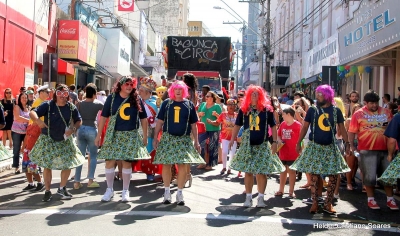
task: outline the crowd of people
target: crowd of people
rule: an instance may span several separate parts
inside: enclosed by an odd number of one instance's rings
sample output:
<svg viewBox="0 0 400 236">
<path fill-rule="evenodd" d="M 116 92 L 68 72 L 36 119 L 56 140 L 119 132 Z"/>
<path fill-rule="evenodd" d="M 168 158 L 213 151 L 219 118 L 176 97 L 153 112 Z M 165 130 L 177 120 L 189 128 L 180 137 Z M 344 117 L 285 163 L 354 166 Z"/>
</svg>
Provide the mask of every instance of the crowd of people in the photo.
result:
<svg viewBox="0 0 400 236">
<path fill-rule="evenodd" d="M 394 187 L 399 194 L 400 160 L 397 149 L 400 144 L 400 115 L 390 103 L 390 96 L 384 95 L 385 108 L 378 106 L 380 96 L 371 89 L 365 94 L 361 106 L 359 93 L 353 90 L 344 102 L 334 95 L 334 90 L 328 85 L 319 85 L 315 91 L 315 101 L 307 97 L 300 91 L 295 92 L 291 100 L 269 96 L 262 87 L 250 85 L 246 90 L 240 90 L 236 96 L 215 93 L 207 86 L 203 86 L 200 94 L 196 77 L 188 73 L 180 80 L 170 82 L 165 89 L 158 90 L 156 81 L 148 77 L 138 79 L 128 76 L 119 77 L 108 96 L 93 84 L 88 84 L 81 92 L 75 93 L 75 86 L 57 85 L 54 90 L 44 86 L 22 87 L 16 99 L 13 98 L 11 89 L 6 89 L 1 103 L 0 126 L 3 130 L 3 145 L 0 144 L 0 158 L 11 154 L 5 146 L 7 138 L 13 150 L 13 165 L 15 173 L 25 172 L 28 184 L 22 191 L 45 191 L 43 201 L 50 201 L 52 197 L 51 188 L 52 170 L 61 170 L 61 181 L 56 193 L 64 199 L 71 199 L 72 195 L 66 187 L 72 169 L 76 168 L 73 189 L 82 189 L 82 164 L 88 155 L 87 188 L 100 188 L 94 177 L 98 159 L 105 159 L 105 172 L 107 187 L 101 201 L 108 202 L 114 197 L 114 179 L 122 179 L 122 202 L 130 202 L 129 189 L 132 171 L 140 171 L 146 174 L 149 181 L 153 181 L 156 174 L 161 174 L 165 190 L 162 203 L 167 204 L 172 203 L 170 184 L 177 184 L 176 201 L 177 205 L 185 205 L 183 189 L 192 185 L 191 165 L 197 164 L 197 169 L 211 170 L 222 162 L 221 175 L 232 174 L 234 169 L 240 177 L 244 172 L 245 196 L 243 207 L 251 207 L 253 203 L 252 195 L 255 175 L 258 194 L 255 207 L 265 207 L 264 196 L 269 175 L 278 174 L 280 183 L 274 197 L 284 196 L 286 181 L 289 176 L 288 198 L 295 198 L 295 182 L 305 174 L 308 182 L 299 188 L 310 189 L 311 197 L 302 201 L 311 205 L 310 213 L 316 213 L 322 204 L 322 211 L 332 214 L 336 213 L 331 202 L 339 198 L 339 182 L 345 182 L 347 191 L 356 189 L 355 177 L 359 167 L 363 190 L 367 196 L 367 206 L 372 209 L 380 208 L 374 197 L 375 185 L 382 184 L 387 196 L 386 206 L 393 210 L 399 210 L 393 197 Z M 324 186 L 327 190 L 325 200 L 322 195 Z M 43 179 L 40 173 L 43 167 Z"/>
</svg>

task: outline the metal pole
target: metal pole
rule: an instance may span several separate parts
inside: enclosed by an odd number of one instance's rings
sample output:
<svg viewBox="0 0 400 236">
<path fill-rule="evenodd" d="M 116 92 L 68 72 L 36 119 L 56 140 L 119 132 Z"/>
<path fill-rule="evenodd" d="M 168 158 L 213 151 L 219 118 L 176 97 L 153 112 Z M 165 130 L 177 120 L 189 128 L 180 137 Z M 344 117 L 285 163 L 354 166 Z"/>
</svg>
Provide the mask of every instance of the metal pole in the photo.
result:
<svg viewBox="0 0 400 236">
<path fill-rule="evenodd" d="M 266 36 L 266 45 L 265 49 L 266 59 L 266 83 L 265 88 L 267 92 L 271 92 L 270 83 L 270 57 L 269 59 L 270 53 L 270 37 L 271 31 L 270 26 L 270 10 L 271 0 L 267 0 L 267 16 L 266 29 L 267 27 Z"/>
<path fill-rule="evenodd" d="M 242 53 L 242 70 L 243 72 L 246 65 L 245 64 L 245 59 L 246 55 L 245 55 L 247 48 L 247 42 L 245 38 L 246 36 L 246 31 L 245 33 L 246 27 L 245 22 L 243 22 L 242 33 L 242 43 L 241 47 Z"/>
<path fill-rule="evenodd" d="M 264 87 L 264 81 L 263 70 L 264 64 L 263 57 L 263 53 L 262 46 L 261 49 L 260 49 L 258 54 L 259 72 L 259 85 L 262 87 Z M 263 36 L 265 28 L 263 24 L 263 26 L 261 30 L 261 36 L 260 41 L 264 43 L 264 39 Z M 261 13 L 260 15 L 264 17 L 265 12 L 264 10 L 263 1 L 261 1 Z"/>
<path fill-rule="evenodd" d="M 329 72 L 328 81 L 328 85 L 331 86 L 332 86 L 331 83 L 331 68 L 329 68 Z"/>
<path fill-rule="evenodd" d="M 239 67 L 238 62 L 239 58 L 238 54 L 239 52 L 237 48 L 236 57 L 236 94 L 238 94 L 239 77 L 239 70 L 238 72 Z"/>
</svg>

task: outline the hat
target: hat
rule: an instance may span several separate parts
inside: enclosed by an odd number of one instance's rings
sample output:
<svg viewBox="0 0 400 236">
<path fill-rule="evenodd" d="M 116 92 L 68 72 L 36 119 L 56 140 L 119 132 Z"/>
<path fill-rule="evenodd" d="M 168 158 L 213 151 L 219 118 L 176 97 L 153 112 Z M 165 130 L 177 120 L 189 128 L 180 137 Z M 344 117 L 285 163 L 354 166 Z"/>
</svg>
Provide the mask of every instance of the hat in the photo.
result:
<svg viewBox="0 0 400 236">
<path fill-rule="evenodd" d="M 27 89 L 26 94 L 32 94 L 35 93 L 31 90 L 28 90 Z"/>
<path fill-rule="evenodd" d="M 222 93 L 218 92 L 216 93 L 217 95 L 220 99 L 224 99 L 224 97 Z"/>
<path fill-rule="evenodd" d="M 286 103 L 289 99 L 288 97 L 284 97 L 282 100 L 282 102 Z"/>
<path fill-rule="evenodd" d="M 22 87 L 21 86 L 20 91 L 26 91 L 26 87 Z"/>
<path fill-rule="evenodd" d="M 236 105 L 237 103 L 238 102 L 234 99 L 228 99 L 227 101 L 227 105 Z"/>
<path fill-rule="evenodd" d="M 40 87 L 37 89 L 38 94 L 40 91 L 49 91 L 48 85 L 44 85 Z"/>
<path fill-rule="evenodd" d="M 150 91 L 154 91 L 155 90 L 157 86 L 156 82 L 152 79 L 148 77 L 145 77 L 140 79 L 140 86 Z"/>
</svg>

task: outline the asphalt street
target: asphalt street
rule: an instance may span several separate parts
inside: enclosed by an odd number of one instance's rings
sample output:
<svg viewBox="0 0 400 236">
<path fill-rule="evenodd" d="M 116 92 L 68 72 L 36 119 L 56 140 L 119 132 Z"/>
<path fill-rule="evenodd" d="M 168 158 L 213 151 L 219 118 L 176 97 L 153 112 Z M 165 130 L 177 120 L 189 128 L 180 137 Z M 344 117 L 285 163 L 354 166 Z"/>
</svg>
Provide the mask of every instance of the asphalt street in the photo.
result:
<svg viewBox="0 0 400 236">
<path fill-rule="evenodd" d="M 238 177 L 235 171 L 230 175 L 220 175 L 221 164 L 212 171 L 205 172 L 192 167 L 194 177 L 192 187 L 183 189 L 186 206 L 160 204 L 164 190 L 160 181 L 148 182 L 144 173 L 133 173 L 130 188 L 131 201 L 127 203 L 120 202 L 122 186 L 122 181 L 114 181 L 115 194 L 113 201 L 106 203 L 99 202 L 106 189 L 103 161 L 99 161 L 96 172 L 96 179 L 101 187 L 97 189 L 86 188 L 87 179 L 83 181 L 84 187 L 79 190 L 73 190 L 73 180 L 69 181 L 67 186 L 73 195 L 73 200 L 63 201 L 55 193 L 60 181 L 59 171 L 54 171 L 52 188 L 53 198 L 51 202 L 41 202 L 44 192 L 36 193 L 21 191 L 27 184 L 24 175 L 14 175 L 10 170 L 0 174 L 0 223 L 1 235 L 33 234 L 46 235 L 115 235 L 121 233 L 132 235 L 213 235 L 328 235 L 400 235 L 400 212 L 392 211 L 385 206 L 386 198 L 382 191 L 377 190 L 376 199 L 381 208 L 380 210 L 368 210 L 366 194 L 361 192 L 361 188 L 350 192 L 343 188 L 340 192 L 340 199 L 335 207 L 338 213 L 332 216 L 321 212 L 314 215 L 308 213 L 309 207 L 300 201 L 310 196 L 310 191 L 297 188 L 305 183 L 305 177 L 296 183 L 295 192 L 297 199 L 288 199 L 287 191 L 283 197 L 275 197 L 274 194 L 279 188 L 276 175 L 272 175 L 268 181 L 265 199 L 267 207 L 263 209 L 242 207 L 245 197 L 244 193 L 244 179 Z M 172 187 L 172 199 L 175 200 L 176 187 Z M 87 174 L 87 166 L 85 162 L 82 177 Z M 253 205 L 257 198 L 255 185 Z"/>
</svg>

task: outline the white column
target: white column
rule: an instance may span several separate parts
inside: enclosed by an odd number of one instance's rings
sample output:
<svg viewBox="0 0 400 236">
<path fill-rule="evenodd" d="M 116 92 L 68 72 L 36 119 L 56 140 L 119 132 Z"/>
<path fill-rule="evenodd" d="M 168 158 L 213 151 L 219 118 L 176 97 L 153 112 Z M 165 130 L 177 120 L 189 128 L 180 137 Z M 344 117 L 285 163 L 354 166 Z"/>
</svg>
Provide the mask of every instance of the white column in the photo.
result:
<svg viewBox="0 0 400 236">
<path fill-rule="evenodd" d="M 369 86 L 369 74 L 365 73 L 362 73 L 361 88 L 360 95 L 362 95 L 366 93 L 369 89 L 368 90 Z"/>
</svg>

